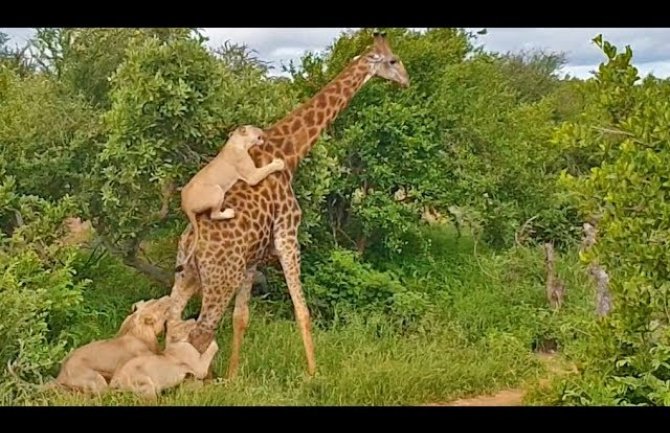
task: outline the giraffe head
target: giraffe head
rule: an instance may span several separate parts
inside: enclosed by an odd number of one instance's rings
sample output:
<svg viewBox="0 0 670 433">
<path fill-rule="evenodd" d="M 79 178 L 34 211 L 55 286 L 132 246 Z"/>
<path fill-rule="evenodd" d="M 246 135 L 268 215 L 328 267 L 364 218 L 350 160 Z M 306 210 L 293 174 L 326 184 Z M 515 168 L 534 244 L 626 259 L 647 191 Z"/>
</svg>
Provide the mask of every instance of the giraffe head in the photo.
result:
<svg viewBox="0 0 670 433">
<path fill-rule="evenodd" d="M 392 51 L 387 41 L 385 33 L 375 32 L 373 45 L 370 51 L 364 56 L 369 66 L 371 76 L 377 76 L 390 81 L 397 83 L 403 87 L 409 87 L 410 82 L 408 73 L 405 68 L 402 62 Z"/>
<path fill-rule="evenodd" d="M 232 131 L 229 135 L 229 140 L 233 145 L 242 147 L 246 151 L 247 151 L 254 146 L 261 145 L 265 142 L 266 134 L 261 128 L 251 125 L 243 125 Z"/>
</svg>

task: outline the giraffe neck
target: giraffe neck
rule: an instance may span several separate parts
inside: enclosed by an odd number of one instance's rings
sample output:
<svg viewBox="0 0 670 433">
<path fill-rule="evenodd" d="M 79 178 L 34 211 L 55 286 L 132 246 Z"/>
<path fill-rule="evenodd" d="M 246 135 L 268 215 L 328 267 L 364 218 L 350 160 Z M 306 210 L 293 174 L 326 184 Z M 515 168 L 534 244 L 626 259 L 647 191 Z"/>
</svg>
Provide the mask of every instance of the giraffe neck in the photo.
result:
<svg viewBox="0 0 670 433">
<path fill-rule="evenodd" d="M 283 119 L 266 129 L 273 156 L 284 159 L 288 170 L 294 172 L 298 165 L 310 151 L 323 132 L 349 104 L 351 100 L 371 77 L 370 67 L 360 55 L 347 65 L 340 73 L 309 100 L 303 103 Z"/>
</svg>

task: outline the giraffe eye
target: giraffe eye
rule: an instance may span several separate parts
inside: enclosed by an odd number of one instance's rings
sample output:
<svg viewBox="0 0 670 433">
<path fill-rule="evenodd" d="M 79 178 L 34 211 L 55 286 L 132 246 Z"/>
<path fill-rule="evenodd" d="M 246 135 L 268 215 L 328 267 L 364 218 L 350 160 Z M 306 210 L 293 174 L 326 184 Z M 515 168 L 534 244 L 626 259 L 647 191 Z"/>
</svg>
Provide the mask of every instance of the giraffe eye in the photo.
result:
<svg viewBox="0 0 670 433">
<path fill-rule="evenodd" d="M 396 59 L 392 59 L 388 62 L 392 65 L 393 65 L 397 63 L 397 60 Z"/>
</svg>

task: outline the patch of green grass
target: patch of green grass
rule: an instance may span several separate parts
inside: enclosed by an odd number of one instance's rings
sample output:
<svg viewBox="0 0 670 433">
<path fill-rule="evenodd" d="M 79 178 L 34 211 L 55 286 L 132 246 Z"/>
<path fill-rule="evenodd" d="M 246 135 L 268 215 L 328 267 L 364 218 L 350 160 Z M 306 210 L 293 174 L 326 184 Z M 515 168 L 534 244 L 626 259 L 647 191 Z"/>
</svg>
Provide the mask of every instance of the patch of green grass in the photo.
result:
<svg viewBox="0 0 670 433">
<path fill-rule="evenodd" d="M 403 284 L 413 292 L 423 293 L 430 304 L 428 312 L 412 330 L 402 329 L 393 318 L 380 313 L 358 312 L 354 308 L 341 312 L 347 319 L 313 327 L 318 375 L 308 380 L 302 340 L 294 322 L 289 299 L 270 302 L 255 297 L 251 304 L 251 321 L 242 347 L 240 373 L 233 382 L 211 383 L 197 389 L 187 385 L 167 392 L 160 398 L 160 404 L 173 405 L 416 405 L 453 400 L 513 387 L 546 373 L 532 352 L 533 341 L 543 337 L 556 338 L 567 351 L 577 353 L 582 349 L 580 335 L 574 324 L 593 320 L 592 293 L 586 277 L 573 254 L 558 259 L 559 273 L 568 288 L 566 302 L 560 313 L 549 312 L 545 295 L 543 257 L 540 248 L 516 248 L 501 254 L 481 249 L 474 255 L 472 238 L 467 236 L 456 239 L 450 231 L 431 229 L 431 253 L 412 257 L 411 251 L 390 262 L 373 264 L 379 268 L 392 269 Z M 80 344 L 113 335 L 134 301 L 165 295 L 167 291 L 111 258 L 106 258 L 81 274 L 94 282 L 84 295 L 87 314 L 73 325 L 73 332 L 78 332 Z M 115 393 L 92 399 L 65 394 L 34 395 L 15 404 L 62 405 L 126 405 L 143 403 L 130 395 Z M 230 350 L 231 304 L 217 334 L 220 350 L 214 361 L 216 375 L 225 377 Z M 188 307 L 186 314 L 192 314 L 198 310 L 197 299 Z"/>
<path fill-rule="evenodd" d="M 439 402 L 513 386 L 538 371 L 539 366 L 530 353 L 514 336 L 504 333 L 494 334 L 474 344 L 468 342 L 457 328 L 443 327 L 430 334 L 399 338 L 389 333 L 378 333 L 385 319 L 371 320 L 354 319 L 344 327 L 330 331 L 318 330 L 314 332 L 318 370 L 317 376 L 311 380 L 306 377 L 303 345 L 293 321 L 268 321 L 253 315 L 243 346 L 240 375 L 233 382 L 207 385 L 200 389 L 189 389 L 188 384 L 165 393 L 159 403 L 167 405 L 410 405 Z M 65 405 L 81 404 L 112 405 L 143 404 L 138 399 L 126 394 L 115 393 L 93 399 L 64 394 L 35 397 L 24 403 L 32 404 Z M 219 333 L 220 351 L 214 361 L 216 374 L 225 376 L 230 348 L 230 328 L 225 326 Z"/>
</svg>

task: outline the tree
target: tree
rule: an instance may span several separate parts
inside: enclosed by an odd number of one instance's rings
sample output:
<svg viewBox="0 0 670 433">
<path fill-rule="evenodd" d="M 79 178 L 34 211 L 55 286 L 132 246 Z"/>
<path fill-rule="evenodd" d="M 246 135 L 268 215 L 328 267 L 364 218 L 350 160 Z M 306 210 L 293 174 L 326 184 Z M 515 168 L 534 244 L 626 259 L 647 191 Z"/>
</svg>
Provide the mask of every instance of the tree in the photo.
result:
<svg viewBox="0 0 670 433">
<path fill-rule="evenodd" d="M 35 71 L 35 65 L 26 54 L 29 47 L 27 44 L 22 47 L 17 47 L 13 49 L 8 46 L 9 37 L 6 33 L 0 32 L 0 67 L 6 67 L 12 69 L 21 76 L 27 76 Z"/>
<path fill-rule="evenodd" d="M 109 79 L 125 58 L 127 48 L 135 41 L 155 38 L 164 42 L 181 40 L 192 36 L 194 29 L 186 28 L 54 28 L 38 28 L 33 43 L 35 50 L 35 58 L 45 70 L 56 77 L 75 92 L 85 97 L 93 106 L 107 108 L 109 104 L 108 96 L 110 85 Z"/>
<path fill-rule="evenodd" d="M 614 310 L 603 322 L 598 337 L 604 339 L 591 341 L 592 355 L 586 366 L 587 374 L 595 375 L 614 403 L 667 405 L 670 401 L 668 388 L 670 352 L 668 303 L 670 268 L 667 261 L 667 247 L 670 240 L 670 183 L 666 170 L 670 162 L 670 132 L 667 127 L 670 117 L 670 86 L 668 82 L 651 77 L 641 82 L 637 70 L 631 63 L 633 53 L 628 45 L 622 53 L 599 35 L 594 40 L 608 58 L 601 64 L 592 86 L 594 105 L 583 117 L 560 128 L 556 135 L 556 141 L 584 155 L 581 168 L 572 175 L 565 172 L 562 183 L 572 195 L 584 219 L 596 222 L 598 230 L 598 242 L 582 256 L 585 263 L 596 263 L 607 269 L 614 298 Z M 578 388 L 572 394 L 583 398 L 589 398 Z"/>
<path fill-rule="evenodd" d="M 106 139 L 96 160 L 90 185 L 87 214 L 109 248 L 124 258 L 125 262 L 165 284 L 169 284 L 172 273 L 148 264 L 138 256 L 141 243 L 161 233 L 175 235 L 186 222 L 178 206 L 179 200 L 175 196 L 176 188 L 184 184 L 225 142 L 228 132 L 240 124 L 264 125 L 289 108 L 293 100 L 286 87 L 264 79 L 263 71 L 252 64 L 232 71 L 228 57 L 217 58 L 203 46 L 203 39 L 191 37 L 167 41 L 157 38 L 137 39 L 128 45 L 125 59 L 112 76 L 109 97 L 111 107 L 103 116 Z M 245 66 L 237 57 L 235 66 Z"/>
</svg>

